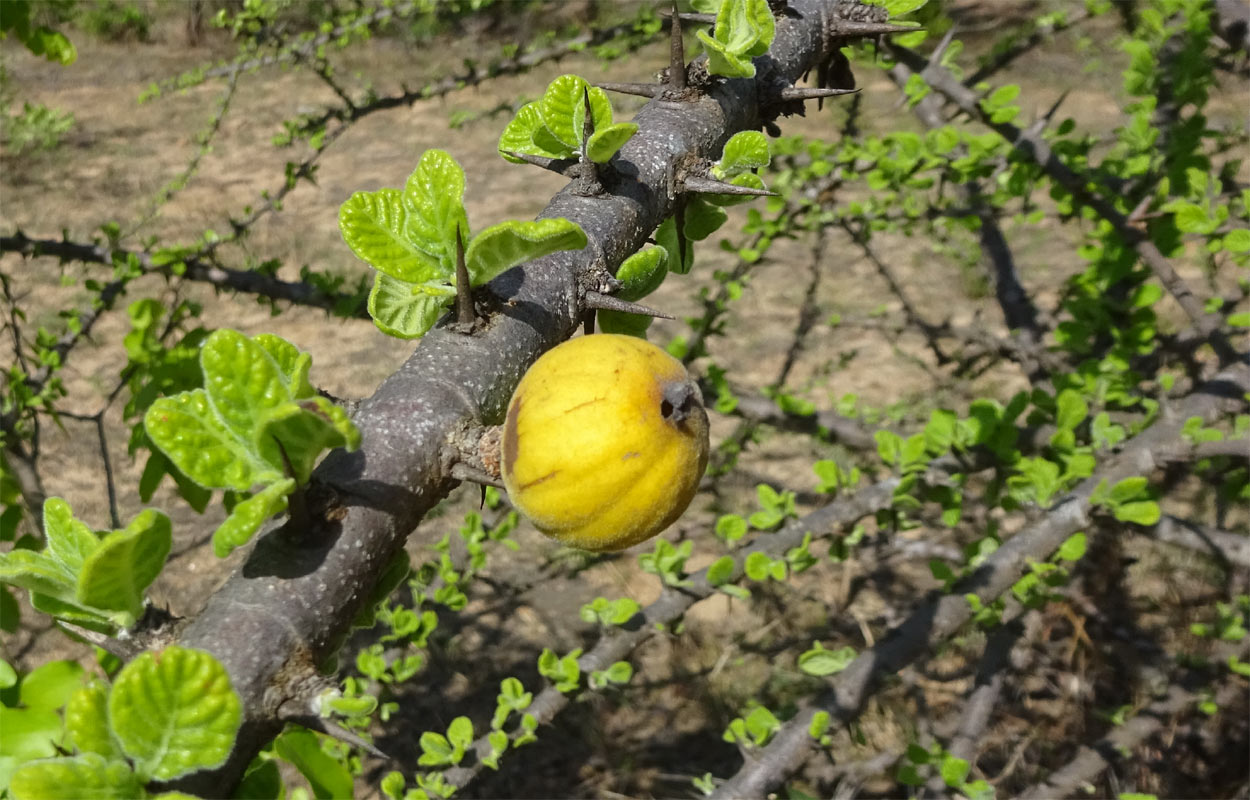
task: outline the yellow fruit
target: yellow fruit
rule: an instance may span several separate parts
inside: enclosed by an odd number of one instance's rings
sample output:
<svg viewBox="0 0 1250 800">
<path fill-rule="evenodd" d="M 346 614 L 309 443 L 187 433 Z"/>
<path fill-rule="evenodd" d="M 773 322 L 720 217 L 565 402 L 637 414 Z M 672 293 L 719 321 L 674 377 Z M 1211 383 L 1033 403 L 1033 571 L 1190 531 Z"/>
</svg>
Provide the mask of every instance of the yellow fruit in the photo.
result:
<svg viewBox="0 0 1250 800">
<path fill-rule="evenodd" d="M 593 551 L 620 550 L 648 539 L 672 524 L 690 504 L 705 469 L 708 451 L 707 419 L 698 389 L 681 363 L 644 339 L 623 335 L 597 334 L 566 341 L 540 357 L 524 376 L 511 399 L 503 434 L 501 468 L 503 480 L 514 505 L 544 533 L 565 544 Z"/>
</svg>

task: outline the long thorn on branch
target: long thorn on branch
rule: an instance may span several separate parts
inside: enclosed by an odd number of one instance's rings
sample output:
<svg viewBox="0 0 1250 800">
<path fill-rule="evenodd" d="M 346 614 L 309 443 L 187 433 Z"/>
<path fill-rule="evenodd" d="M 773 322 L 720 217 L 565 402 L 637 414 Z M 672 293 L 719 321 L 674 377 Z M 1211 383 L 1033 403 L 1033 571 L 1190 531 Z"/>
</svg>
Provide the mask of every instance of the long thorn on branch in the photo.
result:
<svg viewBox="0 0 1250 800">
<path fill-rule="evenodd" d="M 475 319 L 470 283 L 470 277 L 466 266 L 463 232 L 460 225 L 457 225 L 456 236 L 456 267 L 455 265 L 457 321 L 462 326 L 471 327 Z"/>
<path fill-rule="evenodd" d="M 748 186 L 742 186 L 704 177 L 686 177 L 683 182 L 685 191 L 691 192 L 761 197 L 772 197 L 779 196 L 774 192 L 764 189 L 759 189 Z"/>
<path fill-rule="evenodd" d="M 676 0 L 672 0 L 670 24 L 670 62 L 668 78 L 668 88 L 675 93 L 683 92 L 686 88 L 687 82 L 683 35 L 681 21 L 681 16 L 677 11 L 677 5 Z"/>
<path fill-rule="evenodd" d="M 586 291 L 583 304 L 587 309 L 613 311 L 671 320 L 675 318 L 669 314 L 635 303 L 594 291 Z"/>
<path fill-rule="evenodd" d="M 598 82 L 596 86 L 607 91 L 611 91 L 649 98 L 655 98 L 664 91 L 666 87 L 660 84 L 646 83 Z"/>
<path fill-rule="evenodd" d="M 814 99 L 819 99 L 857 93 L 862 91 L 858 88 L 844 89 L 838 88 L 801 87 L 788 87 L 781 90 L 779 97 L 780 101 L 806 101 Z"/>
</svg>

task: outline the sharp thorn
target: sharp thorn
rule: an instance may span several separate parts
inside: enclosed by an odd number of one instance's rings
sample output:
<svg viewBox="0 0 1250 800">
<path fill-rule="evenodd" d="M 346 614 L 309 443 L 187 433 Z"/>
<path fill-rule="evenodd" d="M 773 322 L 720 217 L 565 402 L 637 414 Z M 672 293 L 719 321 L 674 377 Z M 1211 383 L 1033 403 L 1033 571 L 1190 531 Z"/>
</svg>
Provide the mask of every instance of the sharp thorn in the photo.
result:
<svg viewBox="0 0 1250 800">
<path fill-rule="evenodd" d="M 57 620 L 57 624 L 65 630 L 102 649 L 124 662 L 131 660 L 140 652 L 140 648 L 133 646 L 130 642 L 117 639 L 106 634 L 91 630 L 63 620 Z"/>
<path fill-rule="evenodd" d="M 518 153 L 510 151 L 499 151 L 511 157 L 522 160 L 526 163 L 531 164 L 558 174 L 565 175 L 570 165 L 577 163 L 571 159 L 555 159 L 548 157 L 525 153 Z"/>
<path fill-rule="evenodd" d="M 677 14 L 681 21 L 699 24 L 714 24 L 716 20 L 716 14 L 709 14 L 689 12 L 681 12 Z M 668 9 L 658 9 L 659 16 L 667 17 L 671 17 L 673 12 Z"/>
<path fill-rule="evenodd" d="M 858 93 L 860 89 L 819 88 L 811 87 L 789 87 L 781 90 L 779 98 L 783 101 L 791 101 L 796 100 L 805 101 Z"/>
<path fill-rule="evenodd" d="M 604 90 L 650 98 L 654 98 L 668 87 L 662 84 L 601 82 L 595 85 Z"/>
<path fill-rule="evenodd" d="M 588 140 L 593 134 L 595 129 L 594 124 L 591 104 L 589 96 L 589 86 L 588 84 L 583 87 L 584 117 L 582 131 L 582 143 L 584 152 Z"/>
<path fill-rule="evenodd" d="M 670 34 L 670 63 L 668 88 L 674 92 L 683 92 L 686 88 L 686 69 L 684 53 L 684 46 L 681 23 L 681 17 L 677 10 L 676 0 L 672 0 Z"/>
<path fill-rule="evenodd" d="M 504 487 L 499 477 L 463 462 L 457 462 L 451 468 L 451 477 L 455 479 L 503 489 Z"/>
<path fill-rule="evenodd" d="M 666 319 L 675 319 L 671 315 L 654 309 L 595 291 L 586 291 L 583 305 L 592 310 L 606 310 Z"/>
<path fill-rule="evenodd" d="M 364 751 L 382 760 L 393 763 L 397 760 L 378 748 L 373 744 L 354 732 L 331 720 L 314 714 L 301 714 L 289 716 L 282 715 L 287 721 L 294 722 L 306 728 L 317 731 Z"/>
<path fill-rule="evenodd" d="M 684 189 L 688 192 L 724 194 L 765 197 L 777 196 L 776 193 L 763 189 L 758 189 L 751 187 L 741 186 L 709 178 L 695 177 L 687 177 L 684 182 Z"/>
<path fill-rule="evenodd" d="M 457 322 L 468 327 L 473 324 L 475 317 L 471 293 L 470 278 L 466 265 L 463 233 L 458 223 L 456 231 L 456 292 Z"/>
<path fill-rule="evenodd" d="M 866 22 L 846 20 L 837 20 L 832 23 L 832 35 L 843 37 L 850 36 L 870 36 L 917 31 L 923 29 L 916 26 L 908 26 L 886 23 Z"/>
</svg>

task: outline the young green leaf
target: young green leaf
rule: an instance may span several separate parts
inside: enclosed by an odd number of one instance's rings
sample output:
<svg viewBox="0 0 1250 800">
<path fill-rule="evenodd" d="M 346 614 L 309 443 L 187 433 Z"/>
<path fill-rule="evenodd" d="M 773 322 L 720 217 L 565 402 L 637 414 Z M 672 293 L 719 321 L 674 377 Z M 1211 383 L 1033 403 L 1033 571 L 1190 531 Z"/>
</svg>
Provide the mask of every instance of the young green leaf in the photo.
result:
<svg viewBox="0 0 1250 800">
<path fill-rule="evenodd" d="M 118 741 L 141 775 L 158 780 L 168 780 L 195 770 L 215 767 L 223 762 L 231 751 L 241 720 L 241 704 L 222 665 L 206 652 L 171 646 L 158 654 L 143 653 L 124 667 L 118 675 L 108 699 L 109 718 Z"/>
<path fill-rule="evenodd" d="M 454 268 L 456 250 L 455 242 L 459 231 L 467 236 L 470 229 L 463 205 L 465 179 L 463 170 L 453 157 L 443 150 L 431 149 L 423 153 L 416 167 L 407 180 L 402 196 L 403 204 L 411 215 L 407 229 L 409 238 L 421 249 L 437 260 L 444 270 L 443 275 L 450 275 Z"/>
<path fill-rule="evenodd" d="M 541 100 L 524 105 L 508 124 L 501 136 L 498 147 L 501 156 L 510 162 L 520 164 L 526 163 L 523 159 L 517 158 L 509 153 L 556 157 L 560 157 L 535 143 L 535 134 L 544 127 L 540 106 Z M 572 154 L 565 148 L 564 156 Z"/>
<path fill-rule="evenodd" d="M 80 752 L 96 753 L 109 758 L 124 758 L 109 729 L 107 713 L 108 688 L 100 682 L 76 690 L 69 700 L 64 713 L 66 731 L 70 744 Z"/>
<path fill-rule="evenodd" d="M 285 732 L 274 741 L 274 750 L 278 756 L 293 765 L 308 781 L 316 798 L 346 798 L 354 796 L 352 776 L 345 766 L 337 759 L 332 757 L 322 750 L 317 736 L 307 729 L 293 729 Z"/>
<path fill-rule="evenodd" d="M 403 201 L 403 191 L 391 188 L 384 188 L 374 192 L 355 192 L 339 209 L 339 225 L 344 240 L 360 259 L 369 263 L 380 272 L 402 281 L 421 284 L 446 274 L 443 265 L 415 243 L 409 233 L 409 213 Z"/>
<path fill-rule="evenodd" d="M 586 144 L 586 157 L 596 163 L 607 163 L 620 149 L 625 143 L 637 133 L 638 125 L 634 123 L 620 123 L 601 128 L 596 128 L 595 132 L 590 136 Z"/>
<path fill-rule="evenodd" d="M 466 252 L 466 264 L 474 286 L 482 285 L 509 268 L 558 251 L 583 249 L 588 241 L 585 234 L 578 225 L 562 218 L 531 221 L 508 221 L 488 228 L 473 238 Z"/>
<path fill-rule="evenodd" d="M 258 531 L 265 520 L 285 510 L 287 506 L 287 497 L 296 487 L 295 480 L 289 478 L 271 484 L 253 496 L 237 504 L 227 518 L 214 532 L 212 540 L 214 554 L 222 558 L 226 557 L 238 547 L 246 543 Z"/>
<path fill-rule="evenodd" d="M 141 511 L 124 529 L 107 533 L 86 560 L 78 576 L 76 598 L 79 603 L 92 607 L 125 613 L 133 622 L 142 613 L 145 591 L 162 570 L 172 545 L 171 524 L 167 515 L 152 509 Z"/>
<path fill-rule="evenodd" d="M 436 284 L 409 284 L 380 272 L 376 276 L 368 300 L 368 311 L 376 326 L 385 333 L 398 338 L 409 339 L 420 337 L 434 325 L 447 308 L 455 290 L 448 285 Z"/>
<path fill-rule="evenodd" d="M 84 797 L 99 798 L 103 800 L 127 800 L 145 796 L 143 782 L 125 761 L 107 759 L 99 754 L 86 753 L 75 757 L 49 759 L 25 764 L 17 769 L 9 784 L 9 791 L 15 800 L 79 800 Z"/>
<path fill-rule="evenodd" d="M 767 166 L 770 162 L 770 152 L 767 138 L 760 131 L 743 131 L 734 135 L 724 145 L 721 158 L 711 169 L 712 176 L 720 180 L 726 180 L 755 169 Z"/>
</svg>

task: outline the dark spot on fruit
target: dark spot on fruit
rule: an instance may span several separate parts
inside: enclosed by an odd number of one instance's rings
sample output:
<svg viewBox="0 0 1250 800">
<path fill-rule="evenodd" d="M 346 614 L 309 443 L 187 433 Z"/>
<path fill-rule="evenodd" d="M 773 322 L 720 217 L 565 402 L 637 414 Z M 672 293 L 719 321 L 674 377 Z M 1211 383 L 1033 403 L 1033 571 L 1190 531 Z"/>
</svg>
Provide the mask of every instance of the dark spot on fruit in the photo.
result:
<svg viewBox="0 0 1250 800">
<path fill-rule="evenodd" d="M 640 457 L 640 453 L 636 451 L 629 451 L 622 456 L 622 461 L 632 458 Z"/>
<path fill-rule="evenodd" d="M 517 488 L 524 490 L 545 482 L 556 476 L 559 472 L 559 470 L 555 470 L 534 480 L 521 485 Z"/>
<path fill-rule="evenodd" d="M 518 447 L 517 418 L 519 417 L 521 401 L 520 396 L 515 396 L 506 418 L 502 450 L 503 458 L 503 472 L 508 473 L 512 472 L 517 454 Z"/>
</svg>

